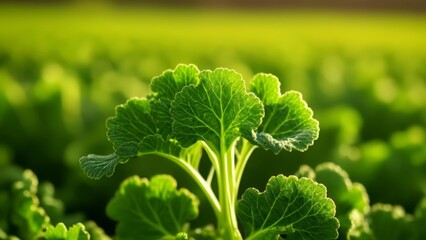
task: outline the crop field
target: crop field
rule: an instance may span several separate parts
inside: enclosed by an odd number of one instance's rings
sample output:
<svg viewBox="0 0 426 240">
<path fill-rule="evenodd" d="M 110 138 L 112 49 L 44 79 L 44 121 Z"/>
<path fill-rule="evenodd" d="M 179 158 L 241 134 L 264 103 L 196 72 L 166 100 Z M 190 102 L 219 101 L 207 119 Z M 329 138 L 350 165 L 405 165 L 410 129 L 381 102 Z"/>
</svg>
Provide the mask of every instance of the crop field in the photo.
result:
<svg viewBox="0 0 426 240">
<path fill-rule="evenodd" d="M 63 221 L 66 225 L 93 220 L 111 236 L 115 234 L 116 222 L 107 217 L 105 208 L 124 180 L 133 175 L 149 178 L 158 174 L 172 174 L 180 187 L 187 188 L 200 199 L 199 216 L 190 226 L 201 227 L 212 222 L 214 211 L 200 189 L 185 172 L 171 161 L 154 155 L 145 156 L 116 167 L 114 175 L 96 180 L 88 178 L 82 170 L 78 159 L 91 153 L 110 154 L 113 148 L 106 136 L 105 120 L 115 114 L 115 107 L 134 97 L 146 97 L 150 92 L 151 79 L 180 64 L 194 64 L 201 70 L 223 67 L 232 69 L 241 74 L 248 89 L 256 73 L 271 73 L 279 78 L 281 93 L 292 90 L 299 91 L 319 122 L 319 137 L 306 152 L 284 151 L 275 154 L 271 151 L 255 150 L 242 175 L 240 197 L 246 188 L 253 187 L 263 191 L 270 176 L 285 175 L 311 176 L 306 169 L 317 173 L 317 181 L 321 182 L 321 166 L 331 166 L 346 183 L 365 187 L 366 219 L 370 208 L 384 215 L 373 214 L 371 222 L 378 218 L 389 218 L 389 225 L 361 226 L 370 229 L 359 234 L 376 234 L 374 238 L 346 238 L 351 219 L 344 223 L 341 211 L 351 208 L 345 198 L 357 198 L 348 194 L 336 200 L 337 216 L 341 226 L 339 239 L 421 239 L 422 233 L 410 227 L 426 225 L 426 15 L 421 13 L 397 12 L 349 12 L 309 10 L 231 9 L 129 7 L 106 5 L 4 5 L 0 6 L 0 239 L 9 239 L 12 234 L 24 239 L 32 239 L 32 232 L 18 227 L 22 220 L 10 219 L 15 192 L 11 186 L 30 173 L 24 169 L 30 169 L 38 180 L 40 204 L 47 212 L 53 225 Z M 210 167 L 207 154 L 202 155 L 199 172 L 208 176 Z M 391 231 L 381 234 L 380 227 Z"/>
</svg>

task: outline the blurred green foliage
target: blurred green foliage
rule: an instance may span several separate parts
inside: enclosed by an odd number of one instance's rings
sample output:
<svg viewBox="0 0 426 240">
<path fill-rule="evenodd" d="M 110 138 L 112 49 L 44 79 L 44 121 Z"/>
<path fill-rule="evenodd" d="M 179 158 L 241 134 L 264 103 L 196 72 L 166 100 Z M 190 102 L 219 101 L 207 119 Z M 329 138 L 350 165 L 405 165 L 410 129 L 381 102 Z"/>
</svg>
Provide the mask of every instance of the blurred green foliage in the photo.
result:
<svg viewBox="0 0 426 240">
<path fill-rule="evenodd" d="M 426 77 L 426 16 L 419 14 L 391 13 L 353 13 L 269 10 L 259 11 L 249 10 L 165 9 L 155 8 L 143 9 L 111 8 L 107 6 L 85 7 L 63 6 L 24 6 L 2 5 L 0 9 L 0 187 L 7 186 L 2 180 L 9 179 L 22 168 L 31 168 L 42 181 L 48 180 L 54 183 L 57 197 L 63 200 L 68 212 L 81 211 L 109 229 L 104 207 L 124 178 L 132 174 L 148 177 L 158 173 L 170 173 L 176 176 L 180 184 L 198 191 L 185 175 L 175 166 L 162 159 L 150 158 L 119 166 L 113 178 L 93 181 L 84 176 L 78 165 L 78 158 L 91 152 L 108 153 L 111 147 L 105 138 L 105 118 L 113 115 L 115 106 L 134 96 L 147 96 L 149 79 L 160 74 L 164 69 L 173 68 L 179 63 L 194 63 L 202 69 L 221 67 L 233 68 L 249 80 L 257 72 L 272 73 L 280 78 L 282 91 L 294 89 L 301 92 L 320 122 L 321 131 L 319 140 L 305 153 L 280 153 L 277 157 L 269 152 L 256 152 L 246 169 L 257 175 L 243 176 L 242 189 L 251 186 L 262 188 L 271 175 L 294 173 L 302 163 L 315 167 L 318 163 L 330 161 L 340 164 L 354 181 L 364 184 L 372 202 L 382 202 L 403 205 L 409 213 L 426 193 Z M 48 195 L 50 187 L 46 185 L 44 189 Z"/>
</svg>

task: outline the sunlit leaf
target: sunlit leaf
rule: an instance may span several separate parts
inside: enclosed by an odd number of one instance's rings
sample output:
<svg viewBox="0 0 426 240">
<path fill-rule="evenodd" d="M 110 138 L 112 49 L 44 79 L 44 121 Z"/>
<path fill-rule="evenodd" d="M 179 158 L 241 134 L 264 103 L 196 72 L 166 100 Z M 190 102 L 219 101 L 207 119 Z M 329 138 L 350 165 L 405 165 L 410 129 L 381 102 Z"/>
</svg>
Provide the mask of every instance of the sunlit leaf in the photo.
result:
<svg viewBox="0 0 426 240">
<path fill-rule="evenodd" d="M 181 92 L 177 94 L 172 104 L 171 112 L 174 120 L 173 125 L 173 131 L 177 139 L 183 147 L 188 147 L 200 140 L 204 141 L 211 145 L 216 149 L 224 148 L 228 149 L 233 141 L 240 136 L 241 131 L 250 131 L 256 128 L 260 124 L 263 113 L 263 108 L 258 98 L 252 94 L 246 92 L 243 79 L 241 75 L 232 70 L 220 68 L 213 71 L 202 71 L 199 76 L 200 82 L 197 86 L 191 85 L 184 88 Z"/>
<path fill-rule="evenodd" d="M 280 82 L 275 76 L 268 74 L 258 74 L 253 78 L 250 90 L 256 94 L 261 99 L 265 109 L 265 116 L 257 131 L 244 132 L 244 137 L 253 143 L 260 146 L 266 150 L 272 150 L 276 155 L 282 150 L 292 151 L 294 149 L 300 151 L 305 151 L 318 138 L 319 130 L 319 125 L 318 121 L 314 119 L 312 110 L 309 108 L 299 92 L 293 91 L 289 91 L 281 95 L 280 92 Z"/>
<path fill-rule="evenodd" d="M 172 118 L 170 112 L 171 104 L 176 94 L 181 91 L 184 87 L 192 84 L 196 85 L 199 81 L 198 75 L 200 70 L 194 65 L 188 65 L 180 64 L 173 70 L 165 70 L 160 76 L 153 78 L 151 85 L 151 89 L 153 92 L 151 99 L 150 98 L 153 115 L 155 115 L 155 120 L 161 134 L 166 139 L 170 139 L 172 132 Z"/>
<path fill-rule="evenodd" d="M 326 190 L 324 186 L 316 183 L 310 179 L 304 178 L 299 179 L 294 176 L 287 177 L 279 175 L 270 179 L 264 192 L 260 192 L 256 189 L 250 188 L 242 195 L 242 199 L 238 201 L 237 210 L 237 216 L 247 239 L 278 239 L 280 236 L 287 240 L 296 239 L 315 240 L 336 239 L 338 235 L 337 230 L 339 226 L 338 220 L 334 217 L 335 213 L 335 206 L 332 200 L 326 197 Z"/>
<path fill-rule="evenodd" d="M 19 235 L 26 239 L 33 239 L 40 236 L 45 227 L 49 224 L 49 218 L 43 208 L 40 207 L 39 200 L 37 196 L 38 184 L 38 180 L 36 176 L 33 172 L 29 170 L 25 170 L 20 181 L 16 182 L 13 186 L 13 210 L 12 219 L 13 223 L 17 226 L 19 231 Z"/>
<path fill-rule="evenodd" d="M 90 236 L 86 230 L 84 225 L 80 223 L 78 223 L 69 228 L 69 231 L 63 223 L 58 223 L 55 227 L 51 226 L 48 227 L 45 234 L 45 239 L 48 240 L 89 240 Z"/>
</svg>

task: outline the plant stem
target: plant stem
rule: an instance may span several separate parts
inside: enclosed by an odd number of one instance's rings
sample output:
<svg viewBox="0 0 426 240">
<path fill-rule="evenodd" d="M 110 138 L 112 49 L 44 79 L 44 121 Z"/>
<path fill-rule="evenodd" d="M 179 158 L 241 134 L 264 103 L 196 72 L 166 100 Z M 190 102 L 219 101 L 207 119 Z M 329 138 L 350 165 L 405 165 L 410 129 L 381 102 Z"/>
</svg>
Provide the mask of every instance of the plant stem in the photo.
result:
<svg viewBox="0 0 426 240">
<path fill-rule="evenodd" d="M 221 233 L 223 238 L 226 239 L 238 240 L 242 238 L 238 228 L 238 224 L 235 211 L 236 203 L 235 205 L 236 194 L 234 186 L 235 177 L 234 154 L 234 143 L 230 148 L 230 150 L 226 151 L 226 148 L 222 146 L 220 152 L 219 171 L 221 175 L 218 174 L 219 198 L 219 202 L 221 206 L 222 213 L 221 214 L 221 218 L 219 221 L 219 230 Z"/>
<path fill-rule="evenodd" d="M 248 160 L 253 152 L 257 147 L 245 139 L 241 139 L 242 143 L 242 147 L 239 153 L 235 173 L 235 187 L 236 195 L 238 195 L 238 191 L 242 176 L 246 165 L 248 161 Z"/>
<path fill-rule="evenodd" d="M 162 156 L 171 160 L 174 162 L 184 170 L 193 178 L 205 195 L 207 199 L 210 203 L 217 218 L 220 218 L 222 210 L 217 198 L 211 187 L 209 183 L 205 181 L 205 180 L 196 169 L 184 160 L 174 156 L 167 154 L 158 153 L 158 155 Z"/>
</svg>

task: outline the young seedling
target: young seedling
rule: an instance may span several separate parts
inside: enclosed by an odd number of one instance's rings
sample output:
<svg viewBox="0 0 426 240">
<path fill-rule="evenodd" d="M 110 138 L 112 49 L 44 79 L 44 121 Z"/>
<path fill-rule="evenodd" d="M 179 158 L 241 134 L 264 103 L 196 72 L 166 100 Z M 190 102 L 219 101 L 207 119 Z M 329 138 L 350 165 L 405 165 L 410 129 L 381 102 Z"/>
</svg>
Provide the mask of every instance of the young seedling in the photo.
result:
<svg viewBox="0 0 426 240">
<path fill-rule="evenodd" d="M 116 165 L 135 158 L 151 154 L 162 156 L 177 164 L 193 178 L 205 195 L 217 218 L 217 230 L 214 238 L 229 239 L 276 239 L 280 237 L 287 239 L 336 239 L 339 224 L 335 216 L 335 206 L 332 200 L 326 197 L 325 187 L 307 178 L 287 177 L 280 175 L 271 177 L 264 192 L 251 188 L 245 191 L 241 199 L 237 200 L 240 182 L 248 159 L 256 148 L 273 151 L 277 155 L 282 149 L 304 151 L 318 138 L 319 125 L 299 92 L 291 91 L 281 94 L 279 80 L 271 74 L 258 74 L 253 78 L 247 92 L 242 76 L 233 70 L 222 68 L 200 71 L 193 65 L 179 65 L 173 70 L 167 70 L 151 81 L 151 94 L 146 98 L 133 98 L 116 108 L 116 115 L 106 121 L 108 139 L 113 144 L 114 154 L 103 156 L 91 154 L 80 159 L 81 167 L 89 177 L 96 179 L 113 175 Z M 176 181 L 170 176 L 160 175 L 150 180 L 133 177 L 125 181 L 107 208 L 107 215 L 119 221 L 116 232 L 118 239 L 184 239 L 193 238 L 198 234 L 188 228 L 186 222 L 196 218 L 198 211 L 198 199 L 186 189 L 176 190 Z M 205 177 L 198 171 L 202 153 L 206 153 L 211 163 L 211 172 Z M 217 180 L 217 189 L 212 188 L 212 180 Z"/>
</svg>

